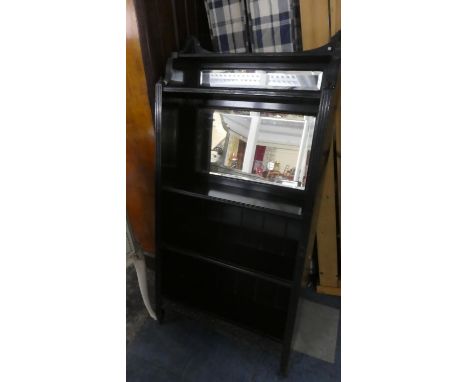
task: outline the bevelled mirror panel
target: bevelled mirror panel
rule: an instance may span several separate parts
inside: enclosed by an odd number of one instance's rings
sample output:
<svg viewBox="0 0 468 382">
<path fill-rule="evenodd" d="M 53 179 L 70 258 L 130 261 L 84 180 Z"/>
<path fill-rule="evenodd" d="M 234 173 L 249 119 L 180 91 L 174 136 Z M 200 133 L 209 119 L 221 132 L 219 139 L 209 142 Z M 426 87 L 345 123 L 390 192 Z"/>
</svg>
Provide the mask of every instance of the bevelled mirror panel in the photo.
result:
<svg viewBox="0 0 468 382">
<path fill-rule="evenodd" d="M 214 110 L 212 116 L 210 174 L 272 184 L 299 189 L 305 188 L 308 165 L 312 143 L 315 121 L 315 117 L 301 115 L 246 111 L 240 110 L 231 111 L 227 110 Z"/>
</svg>

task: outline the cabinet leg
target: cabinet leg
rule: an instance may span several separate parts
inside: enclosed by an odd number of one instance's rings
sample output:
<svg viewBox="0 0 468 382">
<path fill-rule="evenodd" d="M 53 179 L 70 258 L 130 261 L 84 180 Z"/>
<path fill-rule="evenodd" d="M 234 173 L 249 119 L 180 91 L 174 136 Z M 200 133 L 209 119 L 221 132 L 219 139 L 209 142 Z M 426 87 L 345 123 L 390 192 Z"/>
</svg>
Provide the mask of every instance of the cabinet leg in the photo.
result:
<svg viewBox="0 0 468 382">
<path fill-rule="evenodd" d="M 280 371 L 281 376 L 285 377 L 285 379 L 288 375 L 289 363 L 290 361 L 291 349 L 289 348 L 282 350 L 281 358 Z"/>
<path fill-rule="evenodd" d="M 163 324 L 164 322 L 165 313 L 164 309 L 160 308 L 156 308 L 156 316 L 159 324 Z"/>
</svg>

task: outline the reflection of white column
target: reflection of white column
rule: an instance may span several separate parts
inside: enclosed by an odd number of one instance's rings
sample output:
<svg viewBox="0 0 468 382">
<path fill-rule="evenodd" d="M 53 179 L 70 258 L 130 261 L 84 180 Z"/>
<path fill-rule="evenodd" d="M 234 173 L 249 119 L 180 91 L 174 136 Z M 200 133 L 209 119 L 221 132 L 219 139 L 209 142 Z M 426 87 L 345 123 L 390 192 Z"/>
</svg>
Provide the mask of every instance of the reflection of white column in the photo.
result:
<svg viewBox="0 0 468 382">
<path fill-rule="evenodd" d="M 310 140 L 307 137 L 306 143 L 307 141 L 302 159 L 302 161 L 299 168 L 300 168 L 300 176 L 299 181 L 302 182 L 305 175 L 306 177 L 306 171 L 307 157 L 307 153 L 309 146 L 308 144 Z M 310 136 L 313 132 L 313 126 L 312 128 L 310 121 L 309 123 L 308 132 L 308 136 Z M 304 186 L 304 184 L 301 185 Z"/>
<path fill-rule="evenodd" d="M 251 173 L 253 165 L 255 154 L 258 135 L 260 122 L 260 112 L 250 112 L 251 118 L 250 127 L 248 135 L 242 168 L 242 172 Z"/>
<path fill-rule="evenodd" d="M 301 139 L 298 156 L 296 164 L 296 168 L 294 176 L 294 181 L 301 181 L 303 176 L 305 175 L 304 173 L 306 161 L 308 144 L 309 139 L 309 131 L 314 119 L 313 117 L 308 116 L 304 116 L 304 126 Z"/>
</svg>

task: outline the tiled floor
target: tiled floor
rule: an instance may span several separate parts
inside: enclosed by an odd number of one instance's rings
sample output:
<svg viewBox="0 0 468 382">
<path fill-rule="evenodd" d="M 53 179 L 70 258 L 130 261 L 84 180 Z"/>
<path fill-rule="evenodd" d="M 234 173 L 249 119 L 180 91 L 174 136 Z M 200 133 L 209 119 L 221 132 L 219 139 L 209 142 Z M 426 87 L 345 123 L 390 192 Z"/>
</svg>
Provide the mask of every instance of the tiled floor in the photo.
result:
<svg viewBox="0 0 468 382">
<path fill-rule="evenodd" d="M 332 382 L 340 380 L 341 361 L 340 356 L 340 333 L 338 327 L 338 338 L 336 346 L 334 363 L 324 361 L 295 351 L 291 359 L 288 379 L 282 378 L 279 374 L 279 346 L 268 346 L 269 342 L 257 341 L 220 330 L 204 320 L 193 320 L 176 313 L 167 314 L 165 322 L 162 326 L 148 317 L 127 343 L 127 382 L 174 382 L 178 381 L 201 382 L 284 381 Z M 341 308 L 339 298 L 314 295 L 313 291 L 306 291 L 306 299 L 337 309 Z"/>
</svg>

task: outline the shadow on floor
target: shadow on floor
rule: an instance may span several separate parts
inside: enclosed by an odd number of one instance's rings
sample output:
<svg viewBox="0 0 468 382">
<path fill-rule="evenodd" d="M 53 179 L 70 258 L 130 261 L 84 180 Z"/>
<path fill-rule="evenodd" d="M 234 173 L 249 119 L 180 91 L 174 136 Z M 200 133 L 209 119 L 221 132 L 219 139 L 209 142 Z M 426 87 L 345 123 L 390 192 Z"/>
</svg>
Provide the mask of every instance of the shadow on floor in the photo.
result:
<svg viewBox="0 0 468 382">
<path fill-rule="evenodd" d="M 165 323 L 161 325 L 150 318 L 146 312 L 136 308 L 142 299 L 131 291 L 132 309 L 127 309 L 127 382 L 174 382 L 178 381 L 201 382 L 283 381 L 334 382 L 340 380 L 341 367 L 340 348 L 340 331 L 338 327 L 338 336 L 333 364 L 295 351 L 291 359 L 288 378 L 282 378 L 279 374 L 279 348 L 254 337 L 246 338 L 242 335 L 229 333 L 203 320 L 194 320 L 175 312 L 168 314 Z M 319 296 L 312 291 L 306 291 L 303 296 L 310 301 L 339 309 L 341 300 L 335 297 Z M 131 337 L 129 337 L 129 319 L 132 320 L 132 312 L 138 312 L 139 318 L 143 313 L 146 318 L 141 325 L 136 319 L 130 326 Z M 130 301 L 127 293 L 127 306 Z M 127 275 L 127 282 L 131 280 Z"/>
</svg>

